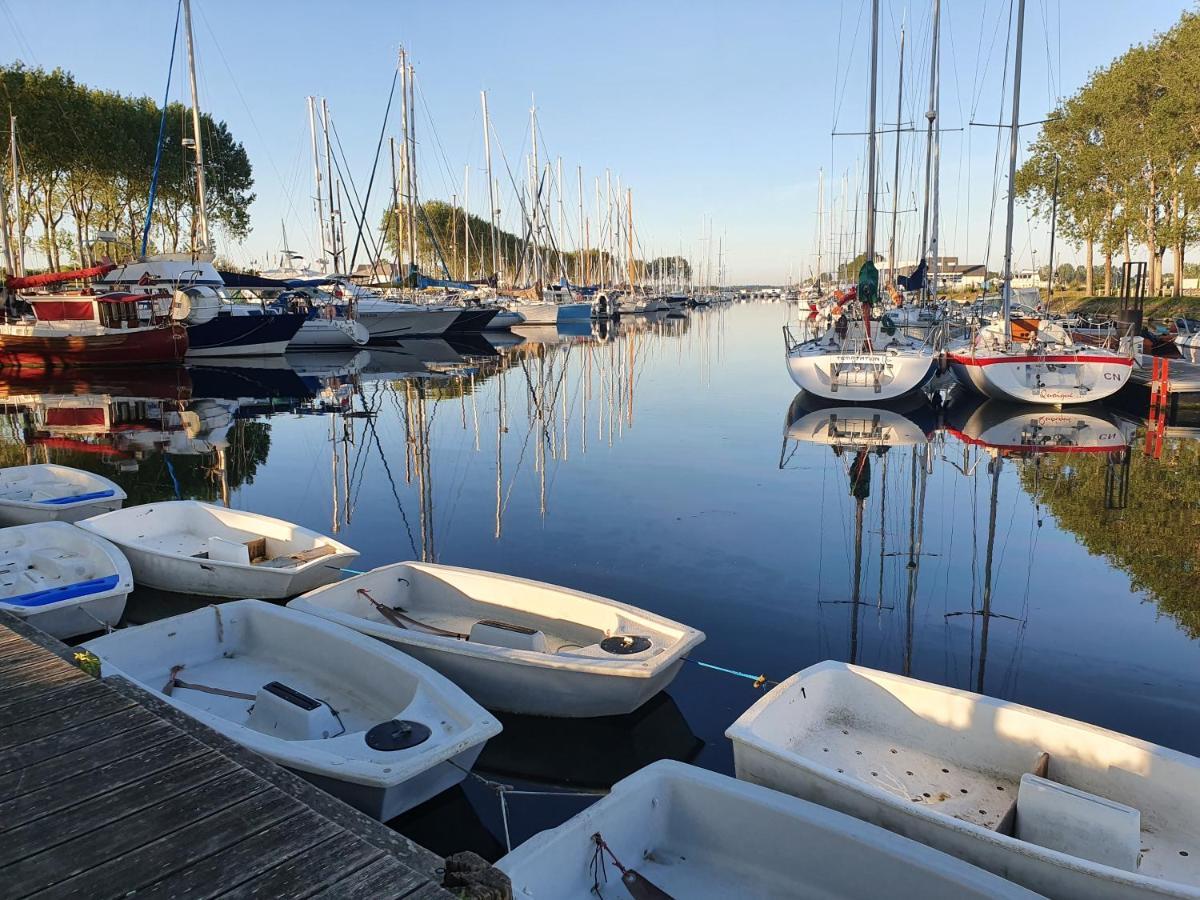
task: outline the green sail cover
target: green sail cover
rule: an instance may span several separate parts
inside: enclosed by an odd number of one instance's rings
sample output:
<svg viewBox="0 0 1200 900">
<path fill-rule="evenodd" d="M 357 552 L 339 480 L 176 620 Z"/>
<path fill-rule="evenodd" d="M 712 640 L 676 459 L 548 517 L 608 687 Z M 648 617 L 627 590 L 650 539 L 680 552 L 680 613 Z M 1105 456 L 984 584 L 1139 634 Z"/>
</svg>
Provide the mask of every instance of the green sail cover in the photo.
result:
<svg viewBox="0 0 1200 900">
<path fill-rule="evenodd" d="M 870 304 L 877 303 L 879 296 L 879 273 L 873 261 L 868 260 L 863 263 L 858 274 L 857 297 L 861 303 Z"/>
</svg>

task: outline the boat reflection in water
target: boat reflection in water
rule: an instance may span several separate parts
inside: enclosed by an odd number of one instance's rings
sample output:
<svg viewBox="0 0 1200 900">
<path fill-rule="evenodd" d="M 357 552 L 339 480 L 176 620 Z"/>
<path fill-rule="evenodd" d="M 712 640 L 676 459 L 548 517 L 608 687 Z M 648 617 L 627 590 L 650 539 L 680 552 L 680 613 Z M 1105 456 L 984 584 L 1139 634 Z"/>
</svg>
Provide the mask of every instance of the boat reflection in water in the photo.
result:
<svg viewBox="0 0 1200 900">
<path fill-rule="evenodd" d="M 1122 508 L 1127 500 L 1131 427 L 1123 425 L 1102 405 L 1093 404 L 1058 410 L 1032 404 L 1017 404 L 961 394 L 946 409 L 946 431 L 964 444 L 963 475 L 972 474 L 981 460 L 968 461 L 969 449 L 975 447 L 984 452 L 990 483 L 988 525 L 980 606 L 976 608 L 972 594 L 971 609 L 946 613 L 948 620 L 960 616 L 980 619 L 978 650 L 975 654 L 975 631 L 971 630 L 974 682 L 968 686 L 976 692 L 984 694 L 991 620 L 1002 619 L 1024 625 L 1024 618 L 993 612 L 998 499 L 1001 472 L 1006 459 L 1034 465 L 1035 484 L 1042 460 L 1048 455 L 1107 454 L 1106 504 L 1111 508 Z M 1038 528 L 1043 523 L 1038 512 Z"/>
<path fill-rule="evenodd" d="M 787 468 L 789 443 L 828 445 L 836 457 L 844 462 L 849 493 L 854 505 L 853 564 L 849 599 L 818 600 L 822 603 L 851 605 L 848 662 L 858 663 L 863 592 L 863 549 L 865 504 L 870 496 L 873 461 L 882 467 L 881 482 L 886 483 L 890 450 L 909 447 L 910 497 L 908 524 L 904 672 L 908 675 L 912 665 L 914 609 L 922 550 L 926 480 L 931 462 L 930 443 L 937 426 L 937 414 L 927 395 L 918 393 L 877 405 L 836 404 L 801 390 L 789 407 L 780 467 Z M 876 607 L 878 612 L 893 608 L 884 604 L 883 578 L 886 549 L 884 491 L 880 505 L 880 584 Z"/>
</svg>

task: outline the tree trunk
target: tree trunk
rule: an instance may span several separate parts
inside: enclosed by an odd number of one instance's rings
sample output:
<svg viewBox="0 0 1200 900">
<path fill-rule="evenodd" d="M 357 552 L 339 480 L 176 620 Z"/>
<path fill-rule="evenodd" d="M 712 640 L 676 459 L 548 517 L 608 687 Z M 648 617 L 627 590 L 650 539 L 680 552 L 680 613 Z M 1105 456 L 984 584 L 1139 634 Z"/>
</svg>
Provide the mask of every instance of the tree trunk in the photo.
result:
<svg viewBox="0 0 1200 900">
<path fill-rule="evenodd" d="M 1086 261 L 1085 292 L 1088 297 L 1093 296 L 1094 282 L 1093 238 L 1089 236 L 1086 240 Z"/>
</svg>

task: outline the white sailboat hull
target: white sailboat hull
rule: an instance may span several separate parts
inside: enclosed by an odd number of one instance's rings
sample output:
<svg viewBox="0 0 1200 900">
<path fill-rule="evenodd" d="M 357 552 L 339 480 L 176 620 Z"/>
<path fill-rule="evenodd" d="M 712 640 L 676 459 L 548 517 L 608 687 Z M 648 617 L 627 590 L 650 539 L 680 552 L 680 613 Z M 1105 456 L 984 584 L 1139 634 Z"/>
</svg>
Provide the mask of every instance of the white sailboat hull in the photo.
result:
<svg viewBox="0 0 1200 900">
<path fill-rule="evenodd" d="M 80 530 L 65 522 L 42 522 L 11 527 L 0 531 L 0 609 L 17 616 L 55 637 L 65 639 L 102 630 L 116 624 L 122 615 L 133 581 L 129 564 L 119 550 L 109 542 Z"/>
<path fill-rule="evenodd" d="M 931 347 L 924 347 L 918 351 L 890 353 L 885 351 L 854 353 L 829 352 L 806 345 L 787 354 L 788 371 L 797 386 L 820 398 L 857 403 L 869 403 L 902 397 L 923 387 L 935 373 L 936 357 Z"/>
<path fill-rule="evenodd" d="M 797 673 L 763 697 L 725 732 L 733 743 L 737 778 L 828 806 L 916 840 L 1051 897 L 1102 900 L 1136 897 L 1200 897 L 1200 870 L 1191 852 L 1200 846 L 1200 824 L 1196 800 L 1200 792 L 1200 760 L 1106 730 L 1019 705 L 843 663 L 824 662 Z M 1043 751 L 1049 755 L 1048 777 L 1071 794 L 1072 814 L 1050 817 L 1026 790 L 1035 762 Z M 1039 844 L 1019 837 L 1052 822 L 1052 836 Z M 1020 798 L 1013 834 L 1001 833 L 1011 803 Z M 1128 833 L 1125 809 L 1142 820 Z"/>
<path fill-rule="evenodd" d="M 599 834 L 615 858 L 673 898 L 851 898 L 884 897 L 907 900 L 941 897 L 968 898 L 1033 897 L 1024 889 L 929 848 L 819 806 L 674 761 L 658 761 L 617 783 L 608 795 L 557 828 L 537 834 L 495 864 L 512 879 L 513 896 L 535 900 L 593 900 L 598 874 L 602 896 L 629 897 L 610 856 L 605 859 L 606 880 L 593 866 Z"/>
<path fill-rule="evenodd" d="M 312 592 L 289 602 L 289 608 L 309 613 L 391 644 L 441 672 L 488 709 L 533 715 L 576 718 L 626 714 L 638 708 L 670 684 L 682 666 L 684 656 L 705 638 L 702 632 L 645 611 L 612 600 L 552 585 L 495 573 L 411 561 L 386 566 Z M 388 620 L 359 590 L 365 590 L 376 601 L 424 625 L 471 636 L 471 640 L 424 632 L 418 626 L 402 627 Z M 534 631 L 536 636 L 522 635 L 512 647 L 493 644 L 476 625 L 499 622 L 510 636 L 513 628 Z M 623 654 L 603 650 L 601 642 L 616 635 L 635 635 L 647 638 L 648 646 L 640 652 Z M 518 646 L 527 637 L 532 648 L 545 642 L 543 650 Z"/>
<path fill-rule="evenodd" d="M 498 723 L 441 675 L 385 645 L 312 617 L 252 599 L 206 608 L 134 628 L 123 629 L 84 644 L 102 660 L 102 676 L 121 675 L 222 734 L 305 777 L 381 821 L 393 818 L 462 780 L 487 739 L 501 731 Z M 404 748 L 388 749 L 370 744 L 370 729 L 395 718 L 430 728 L 426 740 Z"/>
<path fill-rule="evenodd" d="M 1084 352 L 1035 355 L 1008 355 L 1000 353 L 962 351 L 948 352 L 947 358 L 953 372 L 960 382 L 988 398 L 1038 404 L 1072 404 L 1098 401 L 1116 393 L 1128 382 L 1132 367 L 1132 358 L 1096 348 L 1089 348 Z"/>
<path fill-rule="evenodd" d="M 305 321 L 295 336 L 287 345 L 289 350 L 324 349 L 348 349 L 362 346 L 368 343 L 371 335 L 367 327 L 358 321 L 350 319 L 334 319 L 314 318 Z"/>
<path fill-rule="evenodd" d="M 435 336 L 444 333 L 458 317 L 458 310 L 423 309 L 404 305 L 385 300 L 365 301 L 359 300 L 356 310 L 356 317 L 368 330 L 371 340 L 398 338 L 417 335 Z"/>
<path fill-rule="evenodd" d="M 129 559 L 136 583 L 168 591 L 215 597 L 284 599 L 339 579 L 339 570 L 359 555 L 355 550 L 321 534 L 279 519 L 193 501 L 167 501 L 113 512 L 82 521 L 79 526 L 118 545 Z M 262 538 L 266 559 L 260 562 L 251 561 L 248 544 Z"/>
<path fill-rule="evenodd" d="M 0 468 L 0 525 L 20 525 L 52 521 L 71 522 L 120 508 L 127 496 L 124 490 L 107 478 L 82 470 L 51 464 Z"/>
</svg>

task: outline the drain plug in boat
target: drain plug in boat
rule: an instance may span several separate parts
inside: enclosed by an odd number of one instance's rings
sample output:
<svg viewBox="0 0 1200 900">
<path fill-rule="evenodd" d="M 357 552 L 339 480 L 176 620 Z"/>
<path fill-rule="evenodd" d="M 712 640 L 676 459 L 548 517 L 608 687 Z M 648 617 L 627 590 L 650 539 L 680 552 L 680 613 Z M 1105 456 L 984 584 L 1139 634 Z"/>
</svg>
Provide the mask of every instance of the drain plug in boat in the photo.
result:
<svg viewBox="0 0 1200 900">
<path fill-rule="evenodd" d="M 421 744 L 431 736 L 431 729 L 422 723 L 405 720 L 390 720 L 372 727 L 366 734 L 365 739 L 367 744 L 371 749 L 383 751 L 393 751 L 406 749 Z"/>
</svg>

